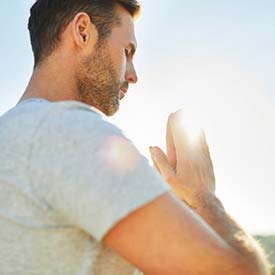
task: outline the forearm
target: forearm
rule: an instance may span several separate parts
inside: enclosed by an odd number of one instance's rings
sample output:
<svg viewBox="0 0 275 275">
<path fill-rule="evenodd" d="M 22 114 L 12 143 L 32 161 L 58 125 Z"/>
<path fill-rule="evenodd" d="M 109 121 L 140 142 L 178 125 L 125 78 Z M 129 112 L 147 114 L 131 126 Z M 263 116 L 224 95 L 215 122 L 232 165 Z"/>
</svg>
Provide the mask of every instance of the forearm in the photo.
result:
<svg viewBox="0 0 275 275">
<path fill-rule="evenodd" d="M 184 112 L 179 111 L 170 115 L 168 119 L 166 137 L 167 155 L 158 147 L 151 148 L 152 158 L 157 169 L 164 179 L 172 188 L 174 194 L 192 208 L 201 217 L 229 246 L 228 260 L 233 266 L 235 260 L 240 272 L 237 274 L 258 275 L 268 274 L 269 266 L 263 251 L 254 239 L 241 228 L 226 212 L 222 204 L 215 196 L 215 178 L 213 166 L 204 132 L 199 133 L 196 140 L 190 138 L 189 129 L 183 125 Z M 230 261 L 231 255 L 234 260 Z"/>
<path fill-rule="evenodd" d="M 207 196 L 199 198 L 199 202 L 192 206 L 193 210 L 198 214 L 219 234 L 233 249 L 237 251 L 245 258 L 254 263 L 257 268 L 262 270 L 262 274 L 270 274 L 270 266 L 268 262 L 264 252 L 258 243 L 236 223 L 233 219 L 225 210 L 222 204 L 218 198 L 214 195 L 207 195 Z"/>
</svg>

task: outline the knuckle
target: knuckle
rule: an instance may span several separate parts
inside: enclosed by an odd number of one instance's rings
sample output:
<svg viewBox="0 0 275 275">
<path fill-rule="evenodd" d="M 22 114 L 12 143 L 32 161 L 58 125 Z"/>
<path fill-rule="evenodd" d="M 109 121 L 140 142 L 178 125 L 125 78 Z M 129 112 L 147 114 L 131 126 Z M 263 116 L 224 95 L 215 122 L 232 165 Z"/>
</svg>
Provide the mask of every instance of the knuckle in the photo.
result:
<svg viewBox="0 0 275 275">
<path fill-rule="evenodd" d="M 174 174 L 171 170 L 170 173 L 167 173 L 164 178 L 165 181 L 170 184 L 174 184 L 173 185 L 177 183 L 178 181 L 177 176 L 176 178 L 175 172 Z"/>
</svg>

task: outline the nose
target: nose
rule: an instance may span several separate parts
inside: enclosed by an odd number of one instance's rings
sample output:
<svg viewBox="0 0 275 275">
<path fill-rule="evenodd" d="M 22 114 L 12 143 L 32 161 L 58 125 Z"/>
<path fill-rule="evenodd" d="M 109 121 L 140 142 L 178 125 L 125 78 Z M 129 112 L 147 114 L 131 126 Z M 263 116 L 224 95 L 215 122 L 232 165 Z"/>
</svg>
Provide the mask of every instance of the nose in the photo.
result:
<svg viewBox="0 0 275 275">
<path fill-rule="evenodd" d="M 127 65 L 126 73 L 125 78 L 125 80 L 129 83 L 133 83 L 131 84 L 137 83 L 138 79 L 135 68 L 132 62 L 128 62 Z"/>
</svg>

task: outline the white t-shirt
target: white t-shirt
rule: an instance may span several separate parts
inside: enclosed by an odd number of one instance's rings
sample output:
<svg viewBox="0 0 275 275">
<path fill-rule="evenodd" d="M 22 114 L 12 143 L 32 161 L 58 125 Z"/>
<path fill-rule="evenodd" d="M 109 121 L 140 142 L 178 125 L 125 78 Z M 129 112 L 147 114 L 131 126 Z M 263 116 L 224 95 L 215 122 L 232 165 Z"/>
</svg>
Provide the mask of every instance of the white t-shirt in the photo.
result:
<svg viewBox="0 0 275 275">
<path fill-rule="evenodd" d="M 149 164 L 147 159 L 141 155 L 129 139 L 124 136 L 120 129 L 104 120 L 104 116 L 88 105 L 75 101 L 50 102 L 43 99 L 28 99 L 20 103 L 0 118 L 0 274 L 11 275 L 122 275 L 131 275 L 138 270 L 109 247 L 102 244 L 102 238 L 116 223 L 133 211 L 171 189 Z"/>
</svg>

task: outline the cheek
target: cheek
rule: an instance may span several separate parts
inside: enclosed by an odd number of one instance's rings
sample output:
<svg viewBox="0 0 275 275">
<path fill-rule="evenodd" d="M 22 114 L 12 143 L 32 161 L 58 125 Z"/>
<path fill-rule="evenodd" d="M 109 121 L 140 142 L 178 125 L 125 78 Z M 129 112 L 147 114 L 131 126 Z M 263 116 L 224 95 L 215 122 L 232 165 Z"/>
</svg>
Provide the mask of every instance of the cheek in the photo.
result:
<svg viewBox="0 0 275 275">
<path fill-rule="evenodd" d="M 124 81 L 125 73 L 126 73 L 127 61 L 124 50 L 117 51 L 115 55 L 113 61 L 114 59 L 114 63 L 117 73 L 118 73 L 118 77 L 123 81 Z"/>
<path fill-rule="evenodd" d="M 121 76 L 123 79 L 123 81 L 126 73 L 127 64 L 127 60 L 124 52 L 123 50 L 122 60 L 121 58 L 122 61 L 121 66 Z"/>
</svg>

